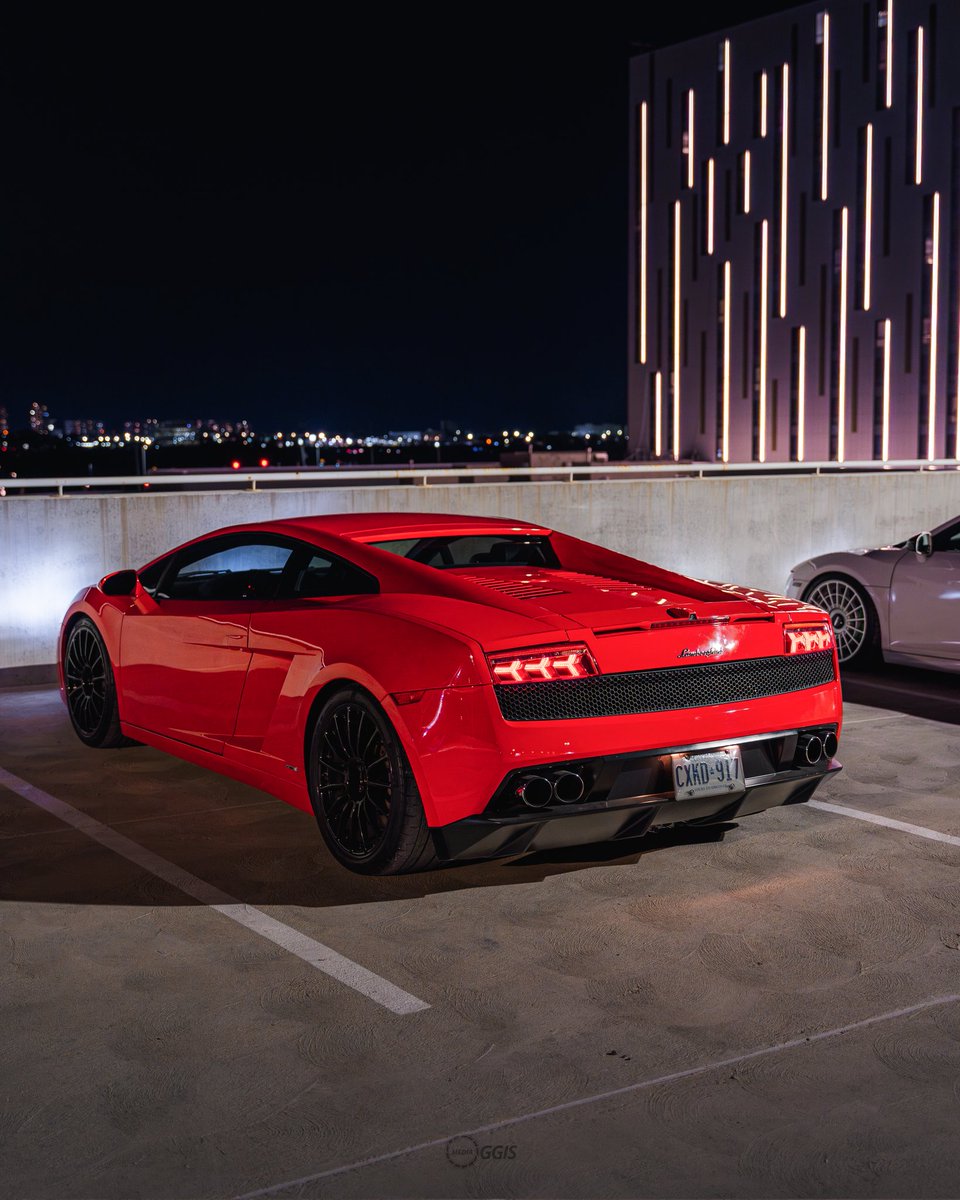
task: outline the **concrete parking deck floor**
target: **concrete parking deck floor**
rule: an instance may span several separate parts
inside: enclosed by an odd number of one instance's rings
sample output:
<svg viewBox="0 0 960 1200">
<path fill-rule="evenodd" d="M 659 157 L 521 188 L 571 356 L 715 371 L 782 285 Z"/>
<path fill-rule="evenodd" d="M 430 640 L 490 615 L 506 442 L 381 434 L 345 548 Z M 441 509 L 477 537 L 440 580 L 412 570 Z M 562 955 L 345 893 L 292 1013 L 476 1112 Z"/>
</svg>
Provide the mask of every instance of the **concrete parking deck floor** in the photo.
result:
<svg viewBox="0 0 960 1200">
<path fill-rule="evenodd" d="M 917 827 L 910 832 L 808 805 L 776 810 L 713 833 L 662 834 L 645 842 L 387 880 L 352 877 L 330 861 L 310 818 L 260 794 L 146 748 L 94 753 L 76 743 L 54 690 L 0 692 L 0 906 L 0 1194 L 11 1197 L 444 1196 L 956 1196 L 960 1161 L 960 728 L 851 704 L 840 752 L 846 770 L 817 799 Z M 23 780 L 196 877 L 381 977 L 430 1006 L 401 1016 L 174 887 L 31 802 Z"/>
</svg>

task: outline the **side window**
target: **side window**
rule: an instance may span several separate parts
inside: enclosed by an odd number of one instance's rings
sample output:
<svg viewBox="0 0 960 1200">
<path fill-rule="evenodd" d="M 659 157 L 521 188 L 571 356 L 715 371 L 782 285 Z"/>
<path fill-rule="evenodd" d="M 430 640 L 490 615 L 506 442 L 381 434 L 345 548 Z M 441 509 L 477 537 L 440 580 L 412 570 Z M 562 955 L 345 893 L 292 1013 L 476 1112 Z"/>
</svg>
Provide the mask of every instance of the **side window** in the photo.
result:
<svg viewBox="0 0 960 1200">
<path fill-rule="evenodd" d="M 151 596 L 155 595 L 158 586 L 163 575 L 171 561 L 171 556 L 167 555 L 139 573 L 139 579 L 142 587 Z"/>
<path fill-rule="evenodd" d="M 954 525 L 940 532 L 934 539 L 934 543 L 933 548 L 935 552 L 960 552 L 960 521 Z"/>
<path fill-rule="evenodd" d="M 217 601 L 270 600 L 276 598 L 280 590 L 283 571 L 294 552 L 291 546 L 251 539 L 241 541 L 209 542 L 193 548 L 178 559 L 171 574 L 167 574 L 157 598 L 196 601 Z"/>
<path fill-rule="evenodd" d="M 311 552 L 296 574 L 293 584 L 293 594 L 295 598 L 318 598 L 360 594 L 375 594 L 380 590 L 377 581 L 363 570 L 345 561 L 319 551 Z"/>
</svg>

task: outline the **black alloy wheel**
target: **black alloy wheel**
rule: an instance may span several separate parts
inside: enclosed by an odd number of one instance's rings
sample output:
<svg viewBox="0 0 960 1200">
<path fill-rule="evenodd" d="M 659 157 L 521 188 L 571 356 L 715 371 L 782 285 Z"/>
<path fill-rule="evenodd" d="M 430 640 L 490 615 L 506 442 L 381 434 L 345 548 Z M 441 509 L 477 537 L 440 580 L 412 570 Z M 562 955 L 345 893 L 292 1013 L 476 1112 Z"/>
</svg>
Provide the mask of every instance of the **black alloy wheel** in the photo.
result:
<svg viewBox="0 0 960 1200">
<path fill-rule="evenodd" d="M 88 617 L 81 617 L 71 626 L 65 641 L 63 655 L 63 675 L 68 711 L 74 730 L 81 741 L 92 747 L 105 748 L 134 744 L 121 733 L 115 682 L 106 648 L 94 623 Z"/>
<path fill-rule="evenodd" d="M 399 741 L 385 713 L 364 691 L 345 689 L 332 695 L 319 711 L 311 737 L 309 778 L 311 798 L 322 836 L 336 859 L 356 872 L 368 874 L 392 874 L 425 868 L 433 863 L 433 847 L 415 780 Z"/>
</svg>

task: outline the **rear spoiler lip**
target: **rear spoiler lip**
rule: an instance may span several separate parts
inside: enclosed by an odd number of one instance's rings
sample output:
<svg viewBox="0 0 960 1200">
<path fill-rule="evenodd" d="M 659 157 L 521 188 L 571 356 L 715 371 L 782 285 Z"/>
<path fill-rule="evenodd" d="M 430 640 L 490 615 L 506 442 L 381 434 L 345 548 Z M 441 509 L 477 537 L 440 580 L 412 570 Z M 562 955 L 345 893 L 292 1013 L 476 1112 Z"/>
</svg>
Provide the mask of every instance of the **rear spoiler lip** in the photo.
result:
<svg viewBox="0 0 960 1200">
<path fill-rule="evenodd" d="M 598 628 L 592 630 L 595 636 L 599 637 L 650 631 L 656 629 L 683 629 L 696 626 L 753 623 L 759 622 L 776 623 L 776 613 L 759 613 L 757 614 L 727 615 L 699 618 L 690 620 L 654 621 Z"/>
</svg>

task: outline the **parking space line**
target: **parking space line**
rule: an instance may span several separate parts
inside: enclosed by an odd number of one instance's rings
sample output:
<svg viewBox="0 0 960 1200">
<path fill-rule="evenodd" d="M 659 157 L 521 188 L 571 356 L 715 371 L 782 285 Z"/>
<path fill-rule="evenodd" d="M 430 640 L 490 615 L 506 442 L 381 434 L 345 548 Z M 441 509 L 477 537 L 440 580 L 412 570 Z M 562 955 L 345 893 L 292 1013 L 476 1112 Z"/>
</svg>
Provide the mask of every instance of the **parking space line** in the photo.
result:
<svg viewBox="0 0 960 1200">
<path fill-rule="evenodd" d="M 889 828 L 916 836 L 960 847 L 960 837 L 861 810 L 817 800 L 809 800 L 806 806 Z"/>
<path fill-rule="evenodd" d="M 208 907 L 277 945 L 322 972 L 397 1014 L 405 1015 L 428 1009 L 430 1005 L 328 947 L 273 918 L 259 909 L 240 901 L 124 836 L 115 830 L 0 767 L 0 784 L 95 841 Z"/>
<path fill-rule="evenodd" d="M 584 1107 L 633 1093 L 726 1069 L 775 1054 L 798 1049 L 890 1021 L 903 1018 L 960 1001 L 960 993 L 936 997 L 907 1007 L 889 1011 L 835 1028 L 745 1052 L 735 1056 L 629 1084 L 607 1091 L 568 1101 L 470 1129 L 460 1130 L 400 1149 L 241 1194 L 232 1200 L 254 1200 L 365 1168 L 378 1165 L 426 1150 L 446 1145 L 457 1137 L 474 1138 L 534 1120 Z"/>
<path fill-rule="evenodd" d="M 906 714 L 899 714 L 861 718 L 845 718 L 843 723 L 844 730 L 850 726 L 871 723 L 882 723 L 903 720 Z"/>
</svg>

